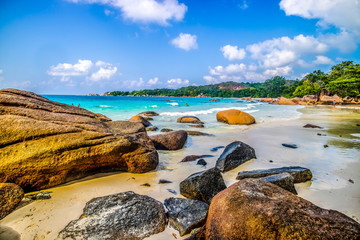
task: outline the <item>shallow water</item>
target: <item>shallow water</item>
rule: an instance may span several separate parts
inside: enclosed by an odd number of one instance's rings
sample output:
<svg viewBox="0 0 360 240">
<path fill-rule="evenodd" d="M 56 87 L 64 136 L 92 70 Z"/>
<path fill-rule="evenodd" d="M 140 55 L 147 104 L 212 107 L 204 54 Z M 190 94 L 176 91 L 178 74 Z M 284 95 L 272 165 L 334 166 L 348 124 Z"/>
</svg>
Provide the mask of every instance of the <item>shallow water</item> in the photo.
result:
<svg viewBox="0 0 360 240">
<path fill-rule="evenodd" d="M 160 163 L 156 170 L 145 174 L 117 173 L 100 174 L 50 189 L 53 193 L 50 200 L 37 201 L 19 209 L 0 221 L 0 240 L 2 235 L 1 229 L 7 228 L 6 233 L 16 236 L 21 235 L 21 239 L 55 239 L 59 231 L 63 229 L 70 221 L 78 218 L 81 214 L 86 202 L 95 197 L 126 191 L 133 191 L 139 194 L 148 195 L 160 201 L 170 197 L 182 197 L 179 193 L 179 183 L 193 173 L 214 167 L 216 160 L 224 149 L 211 153 L 210 148 L 221 146 L 225 146 L 233 141 L 242 141 L 253 147 L 256 151 L 257 159 L 252 160 L 223 175 L 227 187 L 236 181 L 236 176 L 239 171 L 297 165 L 310 168 L 313 173 L 313 181 L 295 185 L 300 196 L 324 208 L 336 209 L 355 219 L 360 219 L 360 177 L 358 173 L 360 169 L 360 157 L 356 140 L 360 130 L 355 123 L 360 121 L 360 114 L 356 110 L 311 107 L 307 108 L 302 108 L 298 111 L 299 107 L 258 104 L 251 104 L 252 108 L 246 110 L 259 110 L 253 113 L 257 120 L 258 124 L 247 126 L 231 126 L 215 122 L 216 111 L 197 115 L 206 124 L 204 129 L 192 129 L 214 134 L 216 136 L 194 136 L 189 138 L 185 148 L 177 151 L 159 151 Z M 185 124 L 176 123 L 176 118 L 181 115 L 162 114 L 154 119 L 153 124 L 157 126 L 178 129 L 190 128 Z M 192 162 L 180 163 L 181 159 L 192 154 L 200 155 L 209 153 L 215 157 L 205 158 L 208 164 L 204 167 Z M 177 239 L 182 239 L 174 229 L 167 228 L 165 232 L 150 237 L 149 239 L 164 240 L 175 239 L 172 234 L 176 234 Z M 323 129 L 306 129 L 301 127 L 307 123 L 312 123 L 323 127 Z M 294 143 L 298 145 L 299 149 L 291 149 L 281 146 L 282 143 Z M 157 184 L 162 178 L 173 182 L 168 184 Z M 201 111 L 193 107 L 188 107 L 186 111 Z M 126 119 L 127 115 L 122 115 L 117 119 Z M 230 102 L 227 108 L 232 106 L 236 103 Z M 349 178 L 353 180 L 355 184 L 348 182 Z M 215 108 L 214 104 L 210 104 L 210 109 Z M 143 186 L 146 182 L 151 187 Z M 176 113 L 178 109 L 173 111 L 164 111 Z M 202 111 L 207 111 L 203 106 Z"/>
</svg>

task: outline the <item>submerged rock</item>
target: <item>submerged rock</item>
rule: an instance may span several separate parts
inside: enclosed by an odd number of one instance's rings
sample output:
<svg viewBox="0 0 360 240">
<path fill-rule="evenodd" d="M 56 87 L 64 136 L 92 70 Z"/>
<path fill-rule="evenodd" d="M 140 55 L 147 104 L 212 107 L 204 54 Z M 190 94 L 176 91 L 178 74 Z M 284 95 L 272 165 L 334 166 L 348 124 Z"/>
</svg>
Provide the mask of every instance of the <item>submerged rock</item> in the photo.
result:
<svg viewBox="0 0 360 240">
<path fill-rule="evenodd" d="M 146 127 L 146 131 L 157 131 L 158 129 L 158 127 L 154 126 L 148 126 L 150 127 Z"/>
<path fill-rule="evenodd" d="M 312 124 L 307 124 L 302 127 L 307 128 L 317 128 L 322 129 L 322 127 Z"/>
<path fill-rule="evenodd" d="M 288 148 L 292 148 L 295 149 L 299 147 L 295 144 L 291 144 L 284 143 L 281 145 Z"/>
<path fill-rule="evenodd" d="M 94 198 L 86 204 L 82 214 L 79 219 L 70 222 L 59 234 L 59 239 L 75 239 L 79 240 L 92 239 L 126 239 L 139 240 L 154 234 L 164 231 L 166 224 L 166 215 L 162 203 L 150 197 L 136 194 L 133 192 L 124 192 L 102 197 Z"/>
<path fill-rule="evenodd" d="M 159 131 L 161 132 L 170 132 L 175 131 L 173 129 L 165 128 L 164 128 Z"/>
<path fill-rule="evenodd" d="M 169 198 L 164 200 L 164 207 L 168 210 L 167 214 L 169 219 L 169 223 L 174 229 L 178 230 L 181 236 L 190 233 L 192 229 L 202 226 L 205 222 L 207 214 L 208 208 L 208 204 L 201 201 L 181 198 Z"/>
<path fill-rule="evenodd" d="M 185 162 L 194 161 L 201 158 L 214 157 L 213 155 L 189 155 L 187 156 L 180 161 L 181 162 Z"/>
<path fill-rule="evenodd" d="M 206 231 L 205 235 L 207 240 L 224 239 L 230 240 L 245 239 L 270 240 L 307 239 L 359 239 L 360 235 L 360 224 L 352 219 L 337 211 L 324 209 L 317 206 L 281 188 L 269 183 L 256 179 L 246 179 L 232 185 L 228 188 L 216 195 L 213 199 L 210 206 L 206 223 Z"/>
<path fill-rule="evenodd" d="M 187 131 L 188 135 L 193 136 L 215 136 L 212 134 L 206 133 L 198 131 L 187 130 L 186 133 Z"/>
<path fill-rule="evenodd" d="M 188 177 L 180 183 L 180 193 L 184 196 L 191 199 L 198 200 L 202 201 L 209 204 L 214 196 L 219 192 L 226 188 L 224 181 L 220 172 L 217 168 L 211 168 L 211 169 L 193 174 Z"/>
<path fill-rule="evenodd" d="M 311 180 L 312 176 L 312 172 L 309 169 L 297 166 L 291 166 L 289 167 L 276 168 L 268 169 L 262 169 L 258 170 L 248 171 L 239 172 L 236 178 L 238 180 L 244 179 L 247 178 L 259 178 L 282 173 L 287 173 L 291 174 L 294 178 L 294 183 L 307 182 L 305 181 Z"/>
<path fill-rule="evenodd" d="M 159 114 L 153 111 L 144 111 L 146 112 L 142 112 L 137 115 L 149 117 L 155 116 L 159 116 Z"/>
<path fill-rule="evenodd" d="M 220 171 L 225 172 L 235 168 L 240 165 L 252 159 L 256 158 L 255 151 L 253 148 L 248 145 L 244 143 L 239 141 L 235 141 L 228 145 L 226 147 L 223 152 L 218 159 L 216 163 L 216 169 L 217 167 Z"/>
<path fill-rule="evenodd" d="M 297 194 L 297 192 L 294 185 L 294 178 L 291 174 L 287 173 L 279 173 L 281 174 L 277 174 L 264 177 L 258 179 L 264 181 L 269 182 L 278 186 L 292 193 Z"/>
<path fill-rule="evenodd" d="M 206 166 L 207 164 L 207 163 L 204 159 L 200 159 L 197 161 L 197 165 Z"/>
<path fill-rule="evenodd" d="M 231 110 L 226 110 L 218 112 L 216 116 L 217 120 L 217 121 L 222 122 L 229 124 L 236 125 L 247 125 L 254 124 L 255 122 L 255 118 L 251 115 L 245 112 L 239 111 L 241 110 L 229 109 Z"/>
<path fill-rule="evenodd" d="M 200 124 L 204 124 L 198 117 L 194 116 L 184 116 L 177 119 L 178 124 L 179 123 L 187 123 Z"/>
<path fill-rule="evenodd" d="M 212 152 L 216 152 L 220 149 L 225 148 L 224 146 L 220 146 L 212 148 L 209 150 Z"/>
<path fill-rule="evenodd" d="M 6 216 L 12 212 L 20 203 L 24 196 L 24 192 L 21 187 L 15 184 L 11 183 L 0 183 L 0 219 L 4 218 Z"/>
<path fill-rule="evenodd" d="M 125 121 L 112 121 L 108 118 L 100 114 L 96 114 L 81 108 L 52 101 L 33 93 L 14 89 L 2 89 L 0 93 L 0 120 L 1 124 L 0 139 L 0 182 L 14 182 L 27 192 L 47 188 L 100 172 L 119 171 L 125 171 L 141 173 L 155 169 L 158 163 L 158 155 L 142 124 Z"/>
<path fill-rule="evenodd" d="M 179 131 L 173 131 L 166 134 L 155 135 L 150 137 L 150 138 L 153 142 L 156 149 L 161 150 L 177 150 L 183 148 L 186 142 L 187 138 L 187 132 L 182 130 L 177 130 Z"/>
<path fill-rule="evenodd" d="M 199 128 L 204 128 L 204 125 L 202 124 L 197 124 L 195 125 L 189 125 L 190 127 Z"/>
</svg>

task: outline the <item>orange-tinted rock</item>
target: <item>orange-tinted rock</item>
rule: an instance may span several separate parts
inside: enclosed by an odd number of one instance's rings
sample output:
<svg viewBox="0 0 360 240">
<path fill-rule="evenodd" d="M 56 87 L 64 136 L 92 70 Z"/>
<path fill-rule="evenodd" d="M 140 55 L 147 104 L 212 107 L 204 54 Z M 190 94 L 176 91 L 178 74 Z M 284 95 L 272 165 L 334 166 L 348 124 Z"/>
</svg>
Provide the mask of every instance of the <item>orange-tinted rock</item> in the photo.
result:
<svg viewBox="0 0 360 240">
<path fill-rule="evenodd" d="M 272 98 L 260 98 L 259 100 L 260 102 L 264 102 L 273 103 L 274 101 L 274 99 Z"/>
<path fill-rule="evenodd" d="M 290 99 L 285 98 L 283 97 L 279 97 L 274 103 L 281 105 L 296 105 L 296 103 Z"/>
<path fill-rule="evenodd" d="M 139 173 L 145 172 L 155 169 L 158 163 L 158 155 L 142 124 L 125 121 L 113 121 L 102 115 L 93 113 L 81 108 L 51 101 L 33 93 L 14 89 L 2 89 L 0 93 L 0 182 L 14 182 L 26 191 L 44 189 L 100 172 L 121 170 Z"/>
<path fill-rule="evenodd" d="M 4 218 L 7 215 L 13 211 L 19 204 L 23 198 L 24 197 L 24 193 L 22 189 L 17 185 L 12 183 L 0 183 L 0 219 Z"/>
<path fill-rule="evenodd" d="M 335 94 L 334 96 L 327 96 L 325 95 L 320 97 L 319 100 L 320 102 L 325 103 L 331 104 L 334 103 L 343 103 L 343 99 L 339 97 L 339 96 Z"/>
<path fill-rule="evenodd" d="M 177 119 L 178 124 L 179 123 L 188 123 L 199 124 L 203 124 L 203 123 L 200 119 L 195 116 L 184 116 Z"/>
<path fill-rule="evenodd" d="M 212 200 L 210 206 L 206 226 L 205 239 L 209 240 L 222 239 L 232 240 L 245 239 L 270 240 L 305 239 L 359 239 L 360 235 L 360 224 L 340 212 L 321 208 L 273 184 L 256 179 L 242 180 L 217 194 Z"/>
<path fill-rule="evenodd" d="M 216 116 L 217 120 L 217 121 L 222 122 L 229 124 L 236 125 L 249 125 L 255 123 L 255 118 L 251 115 L 245 112 L 239 111 L 241 110 L 229 109 L 231 110 L 227 110 L 218 112 Z"/>
<path fill-rule="evenodd" d="M 152 125 L 147 119 L 141 116 L 137 115 L 132 117 L 128 120 L 131 122 L 136 122 L 140 123 L 144 125 L 144 127 L 147 127 Z"/>
</svg>

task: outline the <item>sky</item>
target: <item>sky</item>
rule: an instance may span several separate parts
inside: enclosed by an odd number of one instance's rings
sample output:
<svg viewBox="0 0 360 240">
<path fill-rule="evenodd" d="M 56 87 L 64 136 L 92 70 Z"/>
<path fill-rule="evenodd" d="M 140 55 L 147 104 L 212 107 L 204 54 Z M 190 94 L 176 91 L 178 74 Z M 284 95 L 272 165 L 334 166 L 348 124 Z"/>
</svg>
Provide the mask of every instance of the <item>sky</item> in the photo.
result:
<svg viewBox="0 0 360 240">
<path fill-rule="evenodd" d="M 192 85 L 212 84 L 227 81 L 250 82 L 261 82 L 278 75 L 291 79 L 300 79 L 306 74 L 318 69 L 327 72 L 335 64 L 348 60 L 360 63 L 360 0 L 209 0 L 205 1 L 193 0 L 0 0 L 0 88 L 17 88 L 43 94 L 78 94 L 101 93 L 116 90 L 133 90 L 159 88 L 175 88 Z"/>
</svg>

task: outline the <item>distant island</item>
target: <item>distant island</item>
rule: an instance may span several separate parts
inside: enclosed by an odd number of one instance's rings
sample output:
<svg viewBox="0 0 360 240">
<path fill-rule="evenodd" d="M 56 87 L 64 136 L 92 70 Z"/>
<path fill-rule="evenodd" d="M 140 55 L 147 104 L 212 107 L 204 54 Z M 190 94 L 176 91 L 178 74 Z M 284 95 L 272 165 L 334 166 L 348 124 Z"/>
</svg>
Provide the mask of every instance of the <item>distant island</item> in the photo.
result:
<svg viewBox="0 0 360 240">
<path fill-rule="evenodd" d="M 177 89 L 169 89 L 165 88 L 157 89 L 149 89 L 133 91 L 112 91 L 104 93 L 105 96 L 176 96 L 199 97 L 235 97 L 272 98 L 283 96 L 289 98 L 298 97 L 302 97 L 306 95 L 315 95 L 325 88 L 329 90 L 333 94 L 343 97 L 347 97 L 360 98 L 360 64 L 356 64 L 351 61 L 343 61 L 342 63 L 332 66 L 330 71 L 326 73 L 316 70 L 308 74 L 300 80 L 287 80 L 281 76 L 276 76 L 263 82 L 255 83 L 246 82 L 242 83 L 232 81 L 216 84 L 197 86 L 190 86 Z"/>
</svg>

